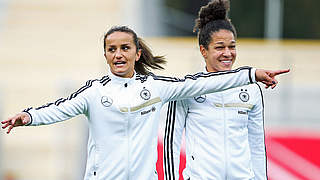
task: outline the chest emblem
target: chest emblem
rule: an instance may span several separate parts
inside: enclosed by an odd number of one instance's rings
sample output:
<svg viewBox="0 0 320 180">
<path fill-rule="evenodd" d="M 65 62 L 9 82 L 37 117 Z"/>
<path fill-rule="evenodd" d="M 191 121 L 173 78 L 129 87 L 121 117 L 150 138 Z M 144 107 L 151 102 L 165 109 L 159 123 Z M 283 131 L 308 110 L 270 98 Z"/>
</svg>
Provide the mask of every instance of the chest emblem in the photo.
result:
<svg viewBox="0 0 320 180">
<path fill-rule="evenodd" d="M 108 107 L 110 107 L 113 103 L 113 101 L 110 97 L 104 96 L 101 97 L 101 102 L 103 106 Z"/>
<path fill-rule="evenodd" d="M 149 100 L 151 96 L 151 94 L 149 90 L 148 90 L 144 87 L 142 91 L 140 93 L 141 98 L 145 100 Z"/>
<path fill-rule="evenodd" d="M 206 99 L 206 95 L 202 95 L 194 97 L 194 100 L 199 103 L 203 103 Z"/>
<path fill-rule="evenodd" d="M 242 102 L 248 102 L 250 97 L 247 91 L 247 89 L 241 89 L 241 92 L 239 93 L 239 97 Z"/>
</svg>

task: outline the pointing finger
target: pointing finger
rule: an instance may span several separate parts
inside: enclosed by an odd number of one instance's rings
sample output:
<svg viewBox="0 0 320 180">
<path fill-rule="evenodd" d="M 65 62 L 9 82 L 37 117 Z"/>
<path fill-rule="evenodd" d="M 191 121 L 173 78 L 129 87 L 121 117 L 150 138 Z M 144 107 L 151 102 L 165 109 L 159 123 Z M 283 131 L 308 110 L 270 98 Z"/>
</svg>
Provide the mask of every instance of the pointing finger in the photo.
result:
<svg viewBox="0 0 320 180">
<path fill-rule="evenodd" d="M 287 70 L 278 70 L 273 72 L 274 76 L 275 76 L 286 73 L 290 72 L 290 69 L 285 69 Z"/>
</svg>

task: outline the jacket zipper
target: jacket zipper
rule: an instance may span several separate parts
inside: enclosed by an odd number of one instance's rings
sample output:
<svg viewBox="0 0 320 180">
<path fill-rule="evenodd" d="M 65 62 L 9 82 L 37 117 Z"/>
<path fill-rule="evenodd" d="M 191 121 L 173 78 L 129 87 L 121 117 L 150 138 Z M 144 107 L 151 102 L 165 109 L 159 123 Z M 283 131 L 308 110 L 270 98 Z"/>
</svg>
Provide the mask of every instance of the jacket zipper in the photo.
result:
<svg viewBox="0 0 320 180">
<path fill-rule="evenodd" d="M 98 168 L 97 157 L 98 154 L 96 142 L 94 144 L 94 157 L 93 155 L 94 161 L 94 169 L 93 173 L 95 180 L 97 177 L 97 172 Z"/>
<path fill-rule="evenodd" d="M 129 157 L 130 151 L 129 146 L 130 148 L 130 144 L 129 140 L 130 142 L 129 129 L 130 129 L 129 126 L 129 121 L 130 117 L 129 117 L 131 113 L 130 106 L 130 104 L 127 104 L 127 108 L 128 110 L 125 115 L 126 119 L 125 117 L 125 122 L 124 122 L 126 127 L 125 128 L 125 133 L 127 146 L 126 151 L 127 151 L 126 158 L 125 175 L 125 179 L 128 180 L 130 179 L 130 173 L 129 169 L 130 165 L 129 166 L 130 162 L 130 158 Z M 122 89 L 122 93 L 126 94 L 127 86 L 128 85 L 124 85 L 124 87 L 126 88 Z M 130 98 L 129 96 L 128 98 Z"/>
<path fill-rule="evenodd" d="M 129 147 L 130 147 L 130 143 L 129 140 L 130 142 L 129 131 L 129 119 L 131 118 L 127 118 L 127 120 L 126 124 L 127 122 L 126 126 L 127 124 L 126 130 L 127 146 L 127 165 L 126 170 L 127 178 L 125 179 L 129 180 L 130 179 L 129 176 L 130 176 L 129 174 L 130 160 L 129 156 L 130 152 Z M 128 117 L 130 114 L 130 108 L 128 108 Z"/>
<path fill-rule="evenodd" d="M 128 105 L 128 111 L 127 126 L 127 131 L 126 129 L 127 133 L 127 180 L 130 180 L 130 120 L 131 112 L 130 105 Z"/>
</svg>

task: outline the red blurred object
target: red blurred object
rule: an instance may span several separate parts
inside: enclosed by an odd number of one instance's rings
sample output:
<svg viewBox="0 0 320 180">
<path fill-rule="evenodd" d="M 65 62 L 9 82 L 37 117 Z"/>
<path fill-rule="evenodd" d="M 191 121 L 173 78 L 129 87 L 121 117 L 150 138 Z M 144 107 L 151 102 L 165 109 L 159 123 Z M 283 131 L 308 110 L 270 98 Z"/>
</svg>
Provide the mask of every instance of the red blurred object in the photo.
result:
<svg viewBox="0 0 320 180">
<path fill-rule="evenodd" d="M 293 131 L 269 131 L 268 129 L 266 139 L 266 144 L 268 163 L 268 180 L 316 180 L 320 179 L 320 132 L 316 132 L 308 131 L 309 132 L 292 130 Z M 163 167 L 163 147 L 162 140 L 159 140 L 158 147 L 158 157 L 157 168 L 159 180 L 164 180 Z M 180 176 L 179 180 L 182 180 L 182 171 L 185 167 L 185 154 L 181 152 L 180 161 L 180 166 L 179 170 Z"/>
</svg>

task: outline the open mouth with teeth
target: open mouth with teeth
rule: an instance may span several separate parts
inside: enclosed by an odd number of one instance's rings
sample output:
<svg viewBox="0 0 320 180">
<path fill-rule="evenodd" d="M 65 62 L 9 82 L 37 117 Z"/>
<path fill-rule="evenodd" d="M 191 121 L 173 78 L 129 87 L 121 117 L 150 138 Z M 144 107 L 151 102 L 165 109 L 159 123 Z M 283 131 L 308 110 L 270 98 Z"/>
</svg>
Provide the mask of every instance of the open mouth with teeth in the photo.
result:
<svg viewBox="0 0 320 180">
<path fill-rule="evenodd" d="M 118 61 L 113 63 L 115 64 L 113 65 L 118 66 L 122 66 L 126 64 L 126 61 Z"/>
<path fill-rule="evenodd" d="M 224 60 L 220 61 L 223 65 L 228 66 L 232 65 L 232 60 Z"/>
</svg>

